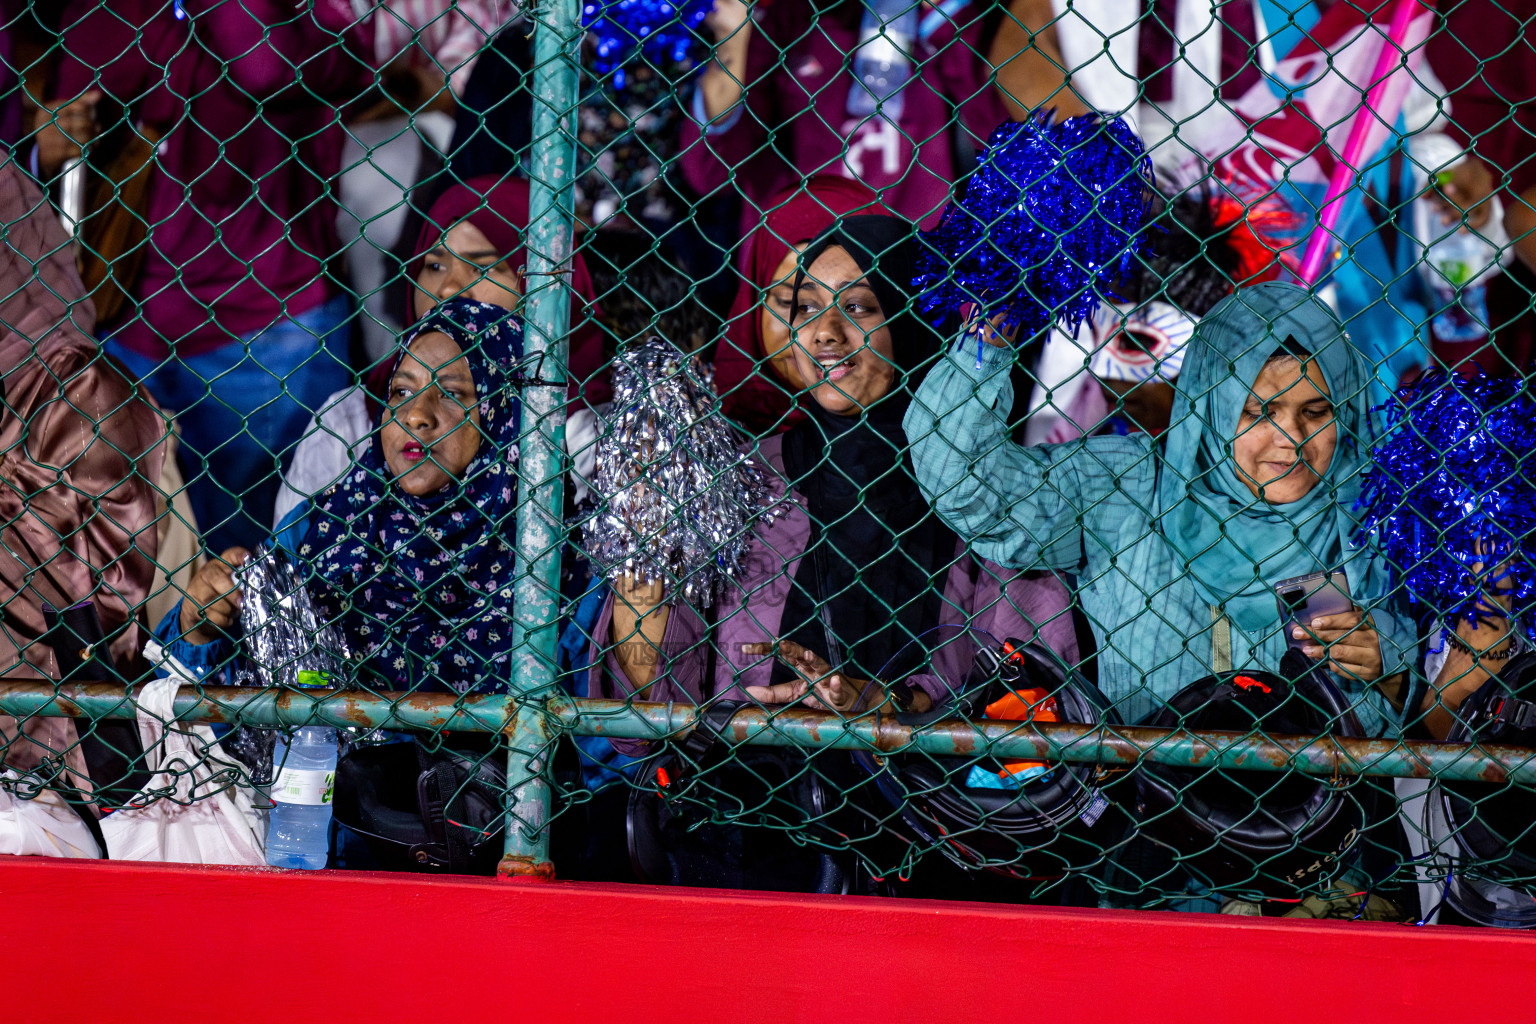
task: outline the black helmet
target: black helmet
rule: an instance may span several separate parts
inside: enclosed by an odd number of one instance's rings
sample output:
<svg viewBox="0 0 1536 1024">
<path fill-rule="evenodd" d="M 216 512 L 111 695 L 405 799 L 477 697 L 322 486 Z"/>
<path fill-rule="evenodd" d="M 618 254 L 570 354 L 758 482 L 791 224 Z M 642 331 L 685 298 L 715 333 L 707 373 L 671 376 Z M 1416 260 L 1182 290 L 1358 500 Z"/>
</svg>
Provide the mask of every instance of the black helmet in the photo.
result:
<svg viewBox="0 0 1536 1024">
<path fill-rule="evenodd" d="M 963 869 L 990 871 L 1021 880 L 1056 877 L 1099 861 L 1122 837 L 1126 826 L 1101 789 L 1107 777 L 1097 765 L 1063 762 L 1017 788 L 997 789 L 968 785 L 973 769 L 996 773 L 996 760 L 908 753 L 885 756 L 862 750 L 854 757 L 872 776 L 912 841 L 937 849 Z M 1045 648 L 1010 639 L 1000 650 L 980 646 L 964 690 L 935 705 L 928 713 L 895 715 L 902 724 L 920 726 L 948 718 L 983 719 L 985 707 L 1011 690 L 1040 687 L 1054 697 L 1059 721 L 1093 725 L 1107 721 L 1107 703 L 1093 685 Z"/>
<path fill-rule="evenodd" d="M 1138 810 L 1153 841 L 1170 848 L 1177 863 L 1218 891 L 1254 898 L 1289 898 L 1328 881 L 1368 823 L 1352 777 L 1331 780 L 1302 774 L 1224 769 L 1190 769 L 1144 761 L 1137 771 Z M 1363 730 L 1341 691 L 1300 652 L 1289 651 L 1280 667 L 1295 683 L 1275 674 L 1254 671 L 1228 672 L 1204 678 L 1179 691 L 1146 726 L 1251 733 L 1363 737 Z"/>
<path fill-rule="evenodd" d="M 1486 926 L 1510 928 L 1536 928 L 1536 819 L 1530 789 L 1510 783 L 1450 781 L 1438 784 L 1437 793 L 1427 801 L 1427 826 L 1448 876 L 1445 900 L 1466 918 Z M 1492 678 L 1462 703 L 1457 720 L 1447 741 L 1536 747 L 1536 692 L 1529 692 L 1529 684 L 1536 679 L 1536 653 L 1515 657 L 1499 676 Z"/>
<path fill-rule="evenodd" d="M 499 758 L 480 757 L 443 748 L 431 751 L 417 742 L 355 747 L 338 762 L 333 812 L 338 823 L 362 835 L 383 870 L 493 875 L 503 851 L 505 772 Z"/>
<path fill-rule="evenodd" d="M 718 735 L 743 703 L 722 701 L 708 708 L 687 740 L 647 762 L 629 800 L 627 827 L 630 858 L 637 877 L 650 884 L 798 892 L 840 893 L 846 891 L 849 876 L 838 857 L 827 848 L 795 839 L 818 835 L 831 807 L 825 782 L 803 753 L 787 749 L 725 744 Z"/>
</svg>

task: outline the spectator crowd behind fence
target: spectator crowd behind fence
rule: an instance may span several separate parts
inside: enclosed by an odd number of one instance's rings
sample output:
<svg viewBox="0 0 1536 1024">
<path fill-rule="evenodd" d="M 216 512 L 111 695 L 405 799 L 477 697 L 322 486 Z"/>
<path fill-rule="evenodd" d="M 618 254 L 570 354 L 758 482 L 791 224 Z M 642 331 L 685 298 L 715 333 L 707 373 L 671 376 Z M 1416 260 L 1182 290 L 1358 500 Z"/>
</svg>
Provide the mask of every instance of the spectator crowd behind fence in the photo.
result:
<svg viewBox="0 0 1536 1024">
<path fill-rule="evenodd" d="M 1169 3 L 714 0 L 516 4 L 487 0 L 76 0 L 59 6 L 0 0 L 0 326 L 5 398 L 0 713 L 0 853 L 470 873 L 1265 915 L 1536 927 L 1533 614 L 1536 402 L 1529 396 L 1536 189 L 1524 147 L 1536 79 L 1529 5 L 1507 0 Z"/>
</svg>

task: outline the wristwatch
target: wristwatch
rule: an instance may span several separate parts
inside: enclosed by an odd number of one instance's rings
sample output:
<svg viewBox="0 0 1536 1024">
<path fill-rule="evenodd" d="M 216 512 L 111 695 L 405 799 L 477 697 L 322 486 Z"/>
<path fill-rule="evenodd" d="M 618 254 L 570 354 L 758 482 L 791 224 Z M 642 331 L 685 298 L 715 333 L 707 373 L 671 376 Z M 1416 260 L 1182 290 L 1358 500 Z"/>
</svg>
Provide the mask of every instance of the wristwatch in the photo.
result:
<svg viewBox="0 0 1536 1024">
<path fill-rule="evenodd" d="M 1479 651 L 1473 648 L 1453 630 L 1448 630 L 1445 635 L 1451 645 L 1465 653 L 1472 655 L 1476 660 L 1485 660 L 1502 661 L 1511 658 L 1520 648 L 1518 635 L 1512 631 L 1505 637 L 1509 641 L 1502 651 L 1485 650 Z"/>
<path fill-rule="evenodd" d="M 904 681 L 891 684 L 887 690 L 899 712 L 905 712 L 910 711 L 914 694 L 912 686 Z"/>
</svg>

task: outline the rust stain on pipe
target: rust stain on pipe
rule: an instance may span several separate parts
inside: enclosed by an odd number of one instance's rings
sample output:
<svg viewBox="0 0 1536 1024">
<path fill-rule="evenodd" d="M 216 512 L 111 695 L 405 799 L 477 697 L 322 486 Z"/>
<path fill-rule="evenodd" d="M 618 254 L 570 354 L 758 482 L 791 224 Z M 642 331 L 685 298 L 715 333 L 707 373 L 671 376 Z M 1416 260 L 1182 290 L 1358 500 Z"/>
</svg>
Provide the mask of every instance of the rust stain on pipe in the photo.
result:
<svg viewBox="0 0 1536 1024">
<path fill-rule="evenodd" d="M 1442 776 L 1500 784 L 1516 779 L 1536 786 L 1536 750 L 1499 745 L 1452 745 L 1421 741 L 1162 730 L 1138 726 L 1088 726 L 1066 723 L 946 720 L 919 727 L 902 724 L 893 716 L 875 713 L 850 720 L 831 712 L 746 706 L 734 712 L 724 732 L 727 742 L 866 750 L 884 755 L 920 750 L 935 756 L 969 757 L 1005 750 L 1008 756 L 1046 760 L 1084 761 L 1124 769 L 1148 760 L 1197 769 L 1300 771 L 1325 777 L 1331 774 L 1429 778 Z M 276 725 L 306 721 L 319 709 L 325 719 L 370 727 L 436 730 L 496 731 L 510 721 L 517 699 L 504 696 L 321 690 L 307 691 L 188 685 L 176 696 L 177 715 L 181 720 Z M 690 705 L 573 698 L 558 694 L 544 705 L 552 725 L 581 734 L 644 740 L 685 738 L 695 727 L 700 711 Z M 0 702 L 5 713 L 50 717 L 133 718 L 135 705 L 121 683 L 53 683 L 30 679 L 0 681 Z"/>
<path fill-rule="evenodd" d="M 541 882 L 553 881 L 556 877 L 554 864 L 547 860 L 537 860 L 524 856 L 503 856 L 497 866 L 497 877 L 514 881 Z"/>
</svg>

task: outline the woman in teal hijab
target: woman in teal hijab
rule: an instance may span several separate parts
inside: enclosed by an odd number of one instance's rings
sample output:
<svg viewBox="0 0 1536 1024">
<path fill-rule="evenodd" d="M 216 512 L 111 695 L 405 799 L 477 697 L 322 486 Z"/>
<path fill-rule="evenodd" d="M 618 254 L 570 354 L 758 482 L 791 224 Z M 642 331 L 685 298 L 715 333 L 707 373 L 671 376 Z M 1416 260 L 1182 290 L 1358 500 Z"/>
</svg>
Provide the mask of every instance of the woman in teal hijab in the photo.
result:
<svg viewBox="0 0 1536 1024">
<path fill-rule="evenodd" d="M 1370 550 L 1352 545 L 1357 523 L 1352 514 L 1370 445 L 1368 389 L 1373 374 L 1334 314 L 1302 287 L 1270 282 L 1240 290 L 1210 311 L 1197 326 L 1178 377 L 1174 419 L 1163 448 L 1148 435 L 1094 437 L 1025 449 L 1009 441 L 1004 418 L 1012 406 L 1011 343 L 989 331 L 979 358 L 974 338 L 961 338 L 923 383 L 904 420 L 918 479 L 936 509 L 978 555 L 1008 567 L 1047 567 L 1077 574 L 1079 603 L 1097 640 L 1099 684 L 1126 722 L 1144 721 L 1181 688 L 1212 672 L 1248 668 L 1277 671 L 1287 645 L 1273 587 L 1280 580 L 1324 570 L 1344 570 L 1358 611 L 1315 622 L 1307 653 L 1326 661 L 1335 680 L 1353 700 L 1366 731 L 1378 736 L 1397 722 L 1389 694 L 1415 646 L 1412 622 L 1395 610 L 1387 570 Z"/>
</svg>

